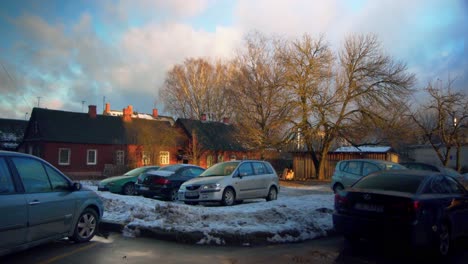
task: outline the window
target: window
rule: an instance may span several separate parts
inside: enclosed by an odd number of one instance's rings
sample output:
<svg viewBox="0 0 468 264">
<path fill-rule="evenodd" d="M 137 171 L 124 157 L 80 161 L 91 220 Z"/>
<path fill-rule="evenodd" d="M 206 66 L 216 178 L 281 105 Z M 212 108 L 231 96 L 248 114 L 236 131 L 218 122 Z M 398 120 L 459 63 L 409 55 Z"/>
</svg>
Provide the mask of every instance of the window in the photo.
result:
<svg viewBox="0 0 468 264">
<path fill-rule="evenodd" d="M 451 193 L 460 194 L 464 194 L 464 190 L 461 187 L 454 179 L 449 176 L 445 176 L 447 177 L 444 177 L 450 192 Z"/>
<path fill-rule="evenodd" d="M 19 174 L 22 180 L 24 186 L 27 193 L 49 192 L 52 190 L 51 185 L 47 176 L 46 172 L 42 163 L 34 159 L 28 158 L 12 158 L 13 162 L 16 167 Z"/>
<path fill-rule="evenodd" d="M 0 157 L 0 195 L 5 194 L 14 193 L 15 191 L 14 185 L 12 181 L 10 172 L 4 159 Z"/>
<path fill-rule="evenodd" d="M 376 165 L 366 162 L 364 162 L 363 165 L 363 174 L 364 176 L 369 174 L 380 170 Z"/>
<path fill-rule="evenodd" d="M 214 162 L 213 161 L 213 156 L 212 155 L 208 155 L 207 158 L 207 167 L 211 167 L 212 166 Z"/>
<path fill-rule="evenodd" d="M 124 151 L 120 150 L 116 151 L 116 165 L 124 165 L 124 161 L 125 155 Z"/>
<path fill-rule="evenodd" d="M 253 172 L 253 170 L 251 164 L 252 163 L 246 163 L 242 164 L 239 168 L 240 177 L 241 176 L 246 176 L 255 174 Z"/>
<path fill-rule="evenodd" d="M 264 163 L 256 162 L 251 164 L 253 164 L 253 166 L 255 174 L 259 175 L 264 174 L 265 174 L 265 168 L 263 164 Z"/>
<path fill-rule="evenodd" d="M 170 159 L 169 152 L 167 151 L 160 151 L 159 155 L 160 157 L 160 165 L 168 165 L 170 163 Z"/>
<path fill-rule="evenodd" d="M 59 157 L 58 164 L 61 165 L 70 165 L 70 149 L 68 148 L 59 148 Z"/>
<path fill-rule="evenodd" d="M 96 165 L 97 163 L 97 150 L 95 149 L 90 149 L 88 150 L 87 151 L 87 165 Z"/>
<path fill-rule="evenodd" d="M 217 160 L 218 164 L 219 162 L 223 162 L 223 158 L 224 158 L 222 154 L 219 154 Z"/>
<path fill-rule="evenodd" d="M 152 164 L 151 163 L 151 156 L 149 152 L 145 151 L 143 151 L 142 154 L 142 162 L 144 166 Z"/>
<path fill-rule="evenodd" d="M 65 179 L 62 175 L 48 165 L 44 164 L 45 168 L 50 180 L 52 187 L 53 190 L 70 190 L 70 185 L 69 181 Z"/>
<path fill-rule="evenodd" d="M 361 170 L 361 166 L 362 162 L 354 161 L 348 161 L 350 162 L 346 162 L 343 167 L 343 171 L 349 173 L 360 175 Z"/>
</svg>

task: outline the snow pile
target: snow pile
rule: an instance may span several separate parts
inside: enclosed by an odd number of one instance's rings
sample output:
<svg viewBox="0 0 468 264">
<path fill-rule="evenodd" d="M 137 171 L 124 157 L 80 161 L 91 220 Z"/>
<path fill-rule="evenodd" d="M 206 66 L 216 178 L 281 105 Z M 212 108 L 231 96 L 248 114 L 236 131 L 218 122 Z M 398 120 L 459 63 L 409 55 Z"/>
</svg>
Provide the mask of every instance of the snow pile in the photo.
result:
<svg viewBox="0 0 468 264">
<path fill-rule="evenodd" d="M 263 199 L 247 200 L 243 204 L 227 207 L 212 204 L 193 206 L 184 204 L 180 202 L 168 202 L 136 196 L 127 196 L 97 191 L 95 186 L 83 184 L 87 187 L 94 190 L 103 200 L 105 207 L 103 221 L 118 223 L 125 225 L 124 234 L 131 236 L 139 234 L 132 234 L 132 230 L 138 233 L 142 229 L 181 233 L 199 233 L 202 238 L 197 243 L 202 244 L 225 244 L 226 237 L 249 238 L 261 236 L 268 242 L 277 243 L 300 241 L 327 235 L 327 231 L 332 229 L 332 220 L 333 196 L 329 191 L 321 194 L 309 194 L 316 193 L 317 187 L 301 188 L 282 187 L 277 201 L 267 202 Z M 319 192 L 323 190 L 318 188 Z"/>
</svg>

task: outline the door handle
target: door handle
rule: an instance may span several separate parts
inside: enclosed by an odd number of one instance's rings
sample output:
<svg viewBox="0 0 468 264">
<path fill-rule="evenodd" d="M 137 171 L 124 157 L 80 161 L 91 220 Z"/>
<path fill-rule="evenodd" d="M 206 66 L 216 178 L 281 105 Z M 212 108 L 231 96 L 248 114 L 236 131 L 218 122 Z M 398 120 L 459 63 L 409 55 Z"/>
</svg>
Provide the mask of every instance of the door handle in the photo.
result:
<svg viewBox="0 0 468 264">
<path fill-rule="evenodd" d="M 30 204 L 28 205 L 35 205 L 40 204 L 40 202 L 36 200 L 28 203 Z"/>
</svg>

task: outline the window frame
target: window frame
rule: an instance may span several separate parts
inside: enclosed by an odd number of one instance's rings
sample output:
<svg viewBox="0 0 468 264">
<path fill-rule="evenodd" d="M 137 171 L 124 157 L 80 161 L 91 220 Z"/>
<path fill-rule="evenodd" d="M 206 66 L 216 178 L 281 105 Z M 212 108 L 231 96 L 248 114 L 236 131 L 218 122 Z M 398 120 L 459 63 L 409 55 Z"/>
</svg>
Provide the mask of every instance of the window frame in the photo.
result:
<svg viewBox="0 0 468 264">
<path fill-rule="evenodd" d="M 160 151 L 159 154 L 159 164 L 162 165 L 169 165 L 170 163 L 170 152 L 168 151 Z"/>
<path fill-rule="evenodd" d="M 97 149 L 87 149 L 86 158 L 86 164 L 89 165 L 97 165 L 97 157 L 98 153 Z M 91 152 L 94 152 L 94 162 L 92 161 L 90 161 L 90 156 L 89 156 Z"/>
<path fill-rule="evenodd" d="M 58 153 L 58 165 L 66 166 L 71 164 L 71 149 L 69 148 L 59 148 Z M 62 162 L 62 151 L 67 151 L 67 160 L 66 162 Z"/>
<path fill-rule="evenodd" d="M 115 153 L 115 161 L 116 165 L 125 165 L 125 151 L 123 150 L 117 150 Z"/>
</svg>

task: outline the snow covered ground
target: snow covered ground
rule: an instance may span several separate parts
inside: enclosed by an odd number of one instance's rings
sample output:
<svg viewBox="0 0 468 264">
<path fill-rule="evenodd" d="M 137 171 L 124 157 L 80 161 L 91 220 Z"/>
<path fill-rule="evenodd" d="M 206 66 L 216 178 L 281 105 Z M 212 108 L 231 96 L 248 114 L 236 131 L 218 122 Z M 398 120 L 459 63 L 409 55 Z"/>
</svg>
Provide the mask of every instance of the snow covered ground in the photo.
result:
<svg viewBox="0 0 468 264">
<path fill-rule="evenodd" d="M 266 203 L 265 199 L 247 200 L 241 204 L 228 207 L 216 205 L 201 205 L 193 206 L 184 204 L 180 202 L 169 202 L 146 198 L 139 196 L 127 196 L 97 191 L 97 187 L 92 182 L 83 182 L 84 186 L 93 190 L 102 198 L 105 206 L 103 221 L 125 225 L 124 234 L 130 236 L 136 236 L 140 230 L 157 230 L 165 232 L 176 232 L 180 234 L 197 232 L 203 234 L 197 242 L 199 244 L 227 244 L 228 237 L 237 237 L 237 241 L 243 238 L 249 243 L 247 238 L 262 236 L 268 243 L 280 243 L 301 241 L 326 236 L 328 231 L 332 229 L 332 214 L 334 196 L 330 191 L 328 185 L 299 187 L 281 187 L 278 200 Z"/>
</svg>

